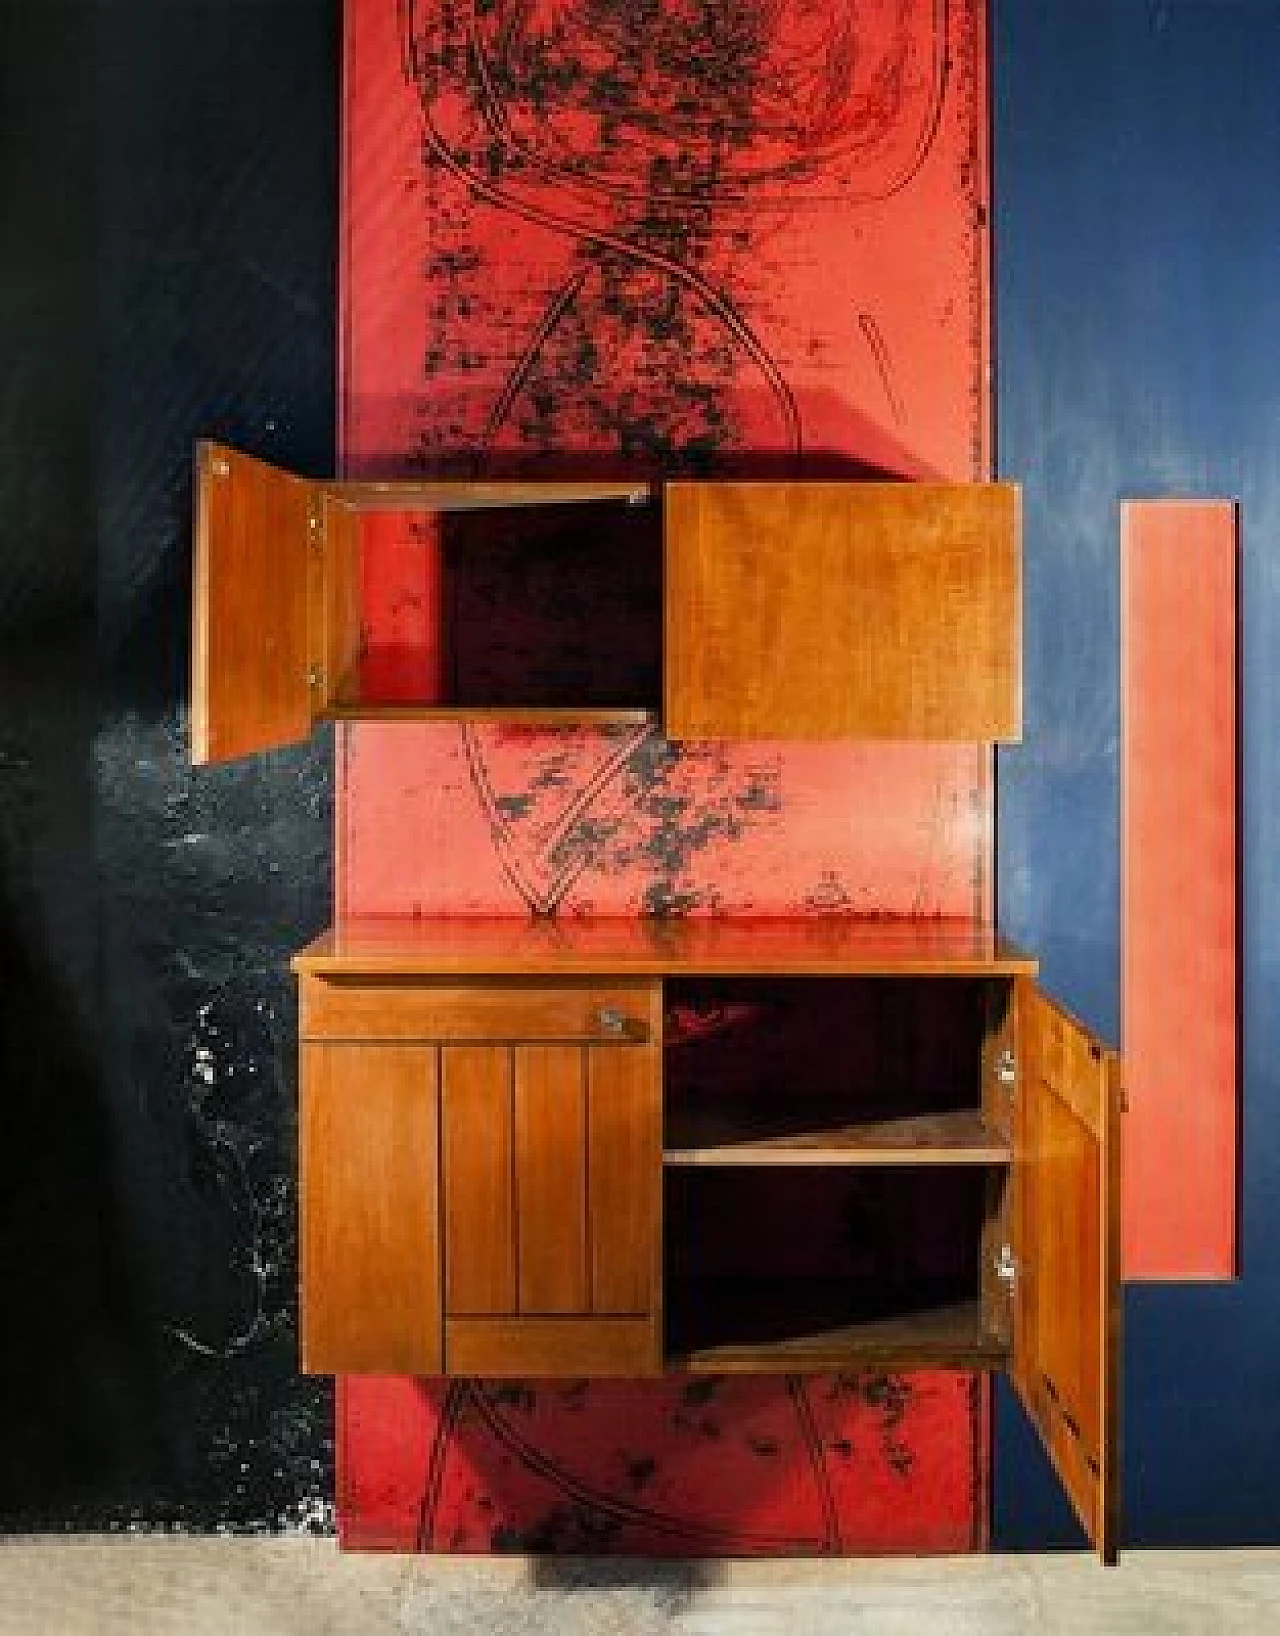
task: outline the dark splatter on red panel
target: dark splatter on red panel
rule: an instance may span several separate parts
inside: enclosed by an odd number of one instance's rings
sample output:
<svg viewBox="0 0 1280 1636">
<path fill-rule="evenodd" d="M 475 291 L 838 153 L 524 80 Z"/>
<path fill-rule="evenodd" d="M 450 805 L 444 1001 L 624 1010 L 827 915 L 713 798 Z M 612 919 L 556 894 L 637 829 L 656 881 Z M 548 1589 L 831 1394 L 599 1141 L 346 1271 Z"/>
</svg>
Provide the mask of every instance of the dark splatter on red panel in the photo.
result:
<svg viewBox="0 0 1280 1636">
<path fill-rule="evenodd" d="M 340 1398 L 339 1513 L 342 1543 L 349 1548 L 476 1552 L 529 1550 L 669 1556 L 964 1551 L 979 1543 L 973 1500 L 973 1464 L 987 1436 L 985 1397 L 973 1377 L 953 1372 L 914 1376 L 868 1372 L 800 1379 L 674 1377 L 638 1388 L 622 1382 L 448 1382 L 367 1377 L 344 1379 Z"/>
<path fill-rule="evenodd" d="M 861 0 L 855 7 L 770 0 L 347 0 L 341 441 L 351 474 L 669 475 L 681 471 L 986 476 L 989 463 L 985 0 Z M 336 901 L 339 914 L 831 913 L 989 915 L 993 832 L 990 752 L 974 746 L 669 744 L 650 728 L 552 733 L 513 728 L 362 724 L 340 729 Z M 987 1540 L 987 1391 L 973 1375 L 920 1373 L 798 1379 L 527 1385 L 355 1379 L 339 1382 L 339 1524 L 346 1544 L 439 1550 L 602 1550 L 667 1554 L 969 1550 Z M 421 555 L 390 519 L 369 564 L 369 647 L 387 689 L 448 688 L 459 649 L 432 643 Z M 471 644 L 472 679 L 487 689 L 528 681 L 531 625 L 493 579 L 471 603 L 475 629 L 510 622 L 505 654 Z"/>
<path fill-rule="evenodd" d="M 724 469 L 983 474 L 989 462 L 985 6 L 981 0 L 860 0 L 856 6 L 770 0 L 563 0 L 533 6 L 508 0 L 348 0 L 343 437 L 349 461 L 365 470 L 617 469 L 625 472 Z"/>
<path fill-rule="evenodd" d="M 437 914 L 700 912 L 768 917 L 796 913 L 990 915 L 992 800 L 989 752 L 976 746 L 758 743 L 673 745 L 646 727 L 564 733 L 511 727 L 365 723 L 339 732 L 337 902 L 340 915 Z"/>
</svg>

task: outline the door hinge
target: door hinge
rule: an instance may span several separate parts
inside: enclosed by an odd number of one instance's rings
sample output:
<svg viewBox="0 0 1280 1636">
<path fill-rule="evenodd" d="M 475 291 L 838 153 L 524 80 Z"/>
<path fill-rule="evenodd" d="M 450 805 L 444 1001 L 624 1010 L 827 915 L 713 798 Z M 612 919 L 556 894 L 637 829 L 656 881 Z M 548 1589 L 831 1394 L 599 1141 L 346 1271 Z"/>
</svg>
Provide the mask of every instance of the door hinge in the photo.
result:
<svg viewBox="0 0 1280 1636">
<path fill-rule="evenodd" d="M 319 664 L 312 664 L 308 670 L 308 683 L 310 687 L 315 688 L 323 687 L 325 680 L 325 671 L 323 666 Z"/>
<path fill-rule="evenodd" d="M 312 548 L 318 550 L 323 549 L 323 518 L 319 509 L 313 505 L 308 512 L 308 534 Z"/>
<path fill-rule="evenodd" d="M 1006 1047 L 1000 1051 L 996 1061 L 995 1071 L 997 1080 L 1002 1084 L 1011 1086 L 1016 1083 L 1017 1074 L 1015 1054 L 1011 1048 Z"/>
<path fill-rule="evenodd" d="M 1019 1272 L 1019 1261 L 1008 1244 L 1001 1246 L 994 1259 L 994 1268 L 996 1276 L 1002 1281 L 1012 1286 L 1016 1283 Z"/>
</svg>

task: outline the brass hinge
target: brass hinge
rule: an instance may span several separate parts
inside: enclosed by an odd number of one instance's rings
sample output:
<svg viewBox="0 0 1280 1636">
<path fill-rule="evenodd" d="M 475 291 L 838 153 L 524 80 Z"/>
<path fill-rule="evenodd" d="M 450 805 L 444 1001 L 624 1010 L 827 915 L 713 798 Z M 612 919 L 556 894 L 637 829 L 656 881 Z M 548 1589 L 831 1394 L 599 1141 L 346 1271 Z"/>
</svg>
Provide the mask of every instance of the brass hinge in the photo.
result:
<svg viewBox="0 0 1280 1636">
<path fill-rule="evenodd" d="M 1016 1083 L 1017 1074 L 1015 1054 L 1011 1048 L 1006 1047 L 1000 1051 L 996 1061 L 995 1072 L 997 1080 L 1004 1085 L 1011 1086 Z"/>
<path fill-rule="evenodd" d="M 1009 1245 L 1005 1244 L 1001 1246 L 993 1261 L 994 1270 L 997 1278 L 1011 1286 L 1015 1285 L 1019 1274 L 1020 1266 L 1017 1258 Z"/>
</svg>

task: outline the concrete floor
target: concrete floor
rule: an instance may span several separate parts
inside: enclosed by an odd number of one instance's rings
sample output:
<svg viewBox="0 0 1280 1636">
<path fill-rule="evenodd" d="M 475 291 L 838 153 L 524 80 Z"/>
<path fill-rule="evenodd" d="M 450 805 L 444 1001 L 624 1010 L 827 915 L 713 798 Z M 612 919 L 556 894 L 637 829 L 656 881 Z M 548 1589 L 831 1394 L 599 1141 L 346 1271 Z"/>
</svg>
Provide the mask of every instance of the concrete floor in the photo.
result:
<svg viewBox="0 0 1280 1636">
<path fill-rule="evenodd" d="M 670 1632 L 680 1636 L 862 1636 L 1146 1636 L 1223 1636 L 1280 1631 L 1280 1550 L 1212 1553 L 1129 1553 L 1117 1569 L 1104 1571 L 1085 1556 L 763 1563 L 681 1563 L 341 1556 L 331 1541 L 306 1538 L 259 1540 L 128 1536 L 58 1540 L 0 1540 L 0 1636 L 376 1636 L 534 1636 L 614 1636 Z"/>
</svg>

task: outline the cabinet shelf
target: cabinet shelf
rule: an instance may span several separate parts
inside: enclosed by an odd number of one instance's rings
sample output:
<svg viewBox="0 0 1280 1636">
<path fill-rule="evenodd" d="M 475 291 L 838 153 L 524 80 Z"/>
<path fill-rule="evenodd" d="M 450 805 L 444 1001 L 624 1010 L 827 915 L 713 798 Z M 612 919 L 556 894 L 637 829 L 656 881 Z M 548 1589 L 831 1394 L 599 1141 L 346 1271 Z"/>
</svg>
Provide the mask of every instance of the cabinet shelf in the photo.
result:
<svg viewBox="0 0 1280 1636">
<path fill-rule="evenodd" d="M 849 1119 L 847 1106 L 832 1107 L 832 1098 L 694 1096 L 668 1109 L 664 1153 L 665 1166 L 770 1166 L 1007 1165 L 1011 1159 L 1010 1143 L 987 1125 L 978 1109 L 966 1109 L 869 1121 Z"/>
<path fill-rule="evenodd" d="M 327 712 L 329 719 L 394 722 L 496 722 L 508 726 L 563 728 L 576 727 L 630 727 L 651 725 L 657 721 L 657 712 L 641 708 L 528 706 L 524 707 L 494 706 L 489 707 L 429 704 L 407 701 L 385 702 L 368 701 L 353 695 L 333 702 Z"/>
<path fill-rule="evenodd" d="M 673 1280 L 667 1292 L 667 1366 L 699 1373 L 810 1372 L 855 1366 L 993 1368 L 1007 1360 L 1008 1344 L 985 1329 L 979 1299 L 919 1298 L 901 1310 L 859 1313 L 855 1285 L 839 1279 L 724 1278 Z"/>
</svg>

